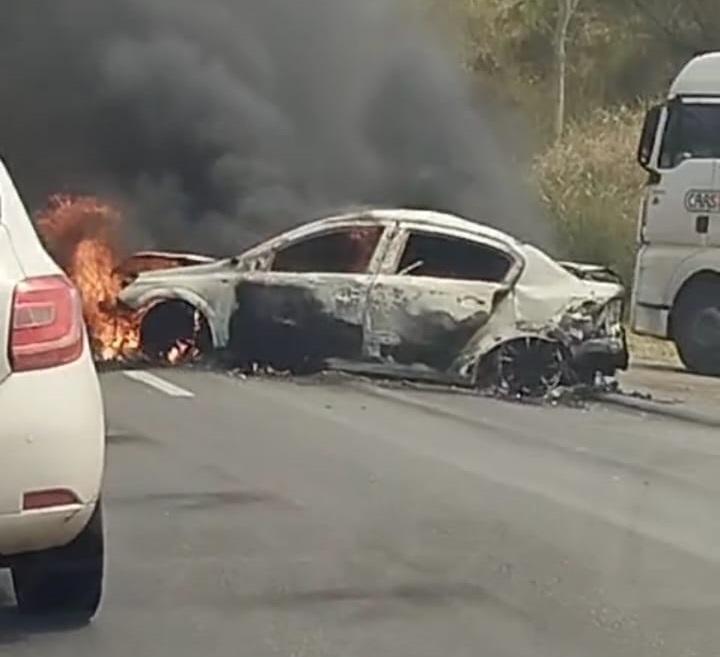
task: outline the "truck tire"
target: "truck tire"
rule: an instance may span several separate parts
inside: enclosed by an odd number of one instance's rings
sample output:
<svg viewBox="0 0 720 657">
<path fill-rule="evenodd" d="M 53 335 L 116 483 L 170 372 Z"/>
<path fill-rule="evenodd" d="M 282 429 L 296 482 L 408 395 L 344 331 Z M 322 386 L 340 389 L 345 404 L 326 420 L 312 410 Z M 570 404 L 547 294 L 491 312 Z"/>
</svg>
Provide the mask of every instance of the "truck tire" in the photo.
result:
<svg viewBox="0 0 720 657">
<path fill-rule="evenodd" d="M 695 282 L 682 292 L 673 310 L 673 336 L 681 359 L 688 370 L 695 373 L 713 376 L 720 376 L 720 278 L 716 279 L 706 279 Z"/>
<path fill-rule="evenodd" d="M 29 615 L 56 616 L 77 623 L 88 623 L 98 610 L 102 594 L 104 566 L 104 542 L 102 508 L 99 501 L 89 522 L 80 534 L 66 546 L 20 556 L 12 566 L 12 575 L 18 607 L 21 612 Z"/>
</svg>

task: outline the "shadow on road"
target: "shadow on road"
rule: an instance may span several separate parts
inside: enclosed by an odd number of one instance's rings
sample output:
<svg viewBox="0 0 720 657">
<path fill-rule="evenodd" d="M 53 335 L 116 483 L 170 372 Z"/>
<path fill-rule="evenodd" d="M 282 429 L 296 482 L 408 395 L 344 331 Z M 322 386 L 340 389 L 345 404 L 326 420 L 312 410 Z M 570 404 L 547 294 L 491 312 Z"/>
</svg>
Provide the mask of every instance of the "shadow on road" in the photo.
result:
<svg viewBox="0 0 720 657">
<path fill-rule="evenodd" d="M 88 626 L 87 622 L 78 622 L 77 618 L 58 616 L 50 618 L 35 618 L 24 615 L 17 609 L 11 587 L 7 586 L 3 580 L 0 584 L 0 645 L 8 645 L 23 642 L 33 636 L 42 634 L 65 633 L 79 631 Z"/>
<path fill-rule="evenodd" d="M 68 618 L 38 619 L 25 616 L 18 611 L 16 607 L 1 607 L 0 612 L 0 645 L 20 643 L 35 635 L 44 634 L 66 633 L 83 630 L 89 624 L 85 622 L 80 623 L 76 620 Z"/>
<path fill-rule="evenodd" d="M 288 610 L 305 609 L 309 606 L 348 603 L 365 603 L 382 606 L 389 603 L 401 603 L 410 607 L 448 607 L 459 603 L 467 605 L 480 606 L 489 605 L 503 608 L 518 616 L 524 616 L 524 613 L 489 593 L 485 587 L 472 583 L 454 582 L 425 582 L 421 583 L 405 583 L 392 586 L 375 588 L 353 587 L 343 587 L 314 590 L 277 592 L 244 596 L 238 599 L 234 607 L 244 612 L 256 611 L 260 609 Z"/>
</svg>

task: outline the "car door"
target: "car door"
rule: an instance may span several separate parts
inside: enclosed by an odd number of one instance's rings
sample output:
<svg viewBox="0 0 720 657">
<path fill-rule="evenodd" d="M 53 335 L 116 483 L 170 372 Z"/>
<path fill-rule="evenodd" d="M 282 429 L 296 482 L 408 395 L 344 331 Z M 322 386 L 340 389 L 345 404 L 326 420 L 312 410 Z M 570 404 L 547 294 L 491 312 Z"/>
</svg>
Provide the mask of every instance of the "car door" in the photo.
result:
<svg viewBox="0 0 720 657">
<path fill-rule="evenodd" d="M 397 244 L 388 250 L 390 262 L 386 262 L 374 282 L 370 291 L 365 333 L 365 355 L 389 365 L 408 366 L 423 365 L 439 371 L 446 371 L 471 337 L 488 322 L 499 294 L 508 288 L 507 281 L 518 264 L 509 252 L 487 241 L 458 232 L 433 230 L 421 227 L 400 230 L 395 239 Z"/>
<path fill-rule="evenodd" d="M 379 261 L 376 255 L 383 240 L 384 226 L 369 222 L 324 228 L 273 248 L 267 271 L 249 273 L 237 287 L 237 306 L 231 325 L 231 350 L 251 352 L 254 360 L 291 368 L 304 363 L 316 364 L 328 358 L 359 359 L 362 353 L 364 320 L 371 281 Z"/>
</svg>

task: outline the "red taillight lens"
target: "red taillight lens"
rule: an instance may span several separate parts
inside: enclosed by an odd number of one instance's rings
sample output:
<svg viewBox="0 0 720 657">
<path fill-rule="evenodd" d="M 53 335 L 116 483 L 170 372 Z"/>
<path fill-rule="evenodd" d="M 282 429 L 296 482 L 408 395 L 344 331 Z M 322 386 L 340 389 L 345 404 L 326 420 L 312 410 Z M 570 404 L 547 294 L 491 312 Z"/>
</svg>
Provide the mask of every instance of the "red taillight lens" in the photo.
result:
<svg viewBox="0 0 720 657">
<path fill-rule="evenodd" d="M 49 276 L 28 279 L 15 286 L 10 341 L 10 360 L 13 371 L 25 371 L 49 368 L 69 363 L 78 359 L 82 353 L 84 336 L 81 304 L 78 292 L 67 279 L 61 276 Z"/>
<path fill-rule="evenodd" d="M 49 489 L 24 493 L 23 498 L 23 511 L 36 510 L 78 504 L 80 501 L 75 493 L 66 489 Z"/>
</svg>

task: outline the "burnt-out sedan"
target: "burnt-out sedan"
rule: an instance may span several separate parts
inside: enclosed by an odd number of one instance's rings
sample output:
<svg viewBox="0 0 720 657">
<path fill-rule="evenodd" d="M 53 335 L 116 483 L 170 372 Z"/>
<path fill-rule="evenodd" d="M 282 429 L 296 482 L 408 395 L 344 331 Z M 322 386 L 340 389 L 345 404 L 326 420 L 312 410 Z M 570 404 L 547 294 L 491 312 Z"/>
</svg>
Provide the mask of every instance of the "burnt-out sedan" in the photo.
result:
<svg viewBox="0 0 720 657">
<path fill-rule="evenodd" d="M 624 290 L 618 278 L 604 267 L 557 262 L 540 250 L 489 227 L 448 214 L 410 210 L 370 210 L 323 219 L 302 226 L 267 241 L 238 256 L 199 265 L 141 273 L 124 288 L 120 298 L 125 305 L 143 312 L 142 343 L 147 357 L 162 359 L 178 341 L 195 340 L 200 348 L 220 354 L 237 366 L 264 365 L 297 371 L 339 369 L 473 386 L 497 386 L 513 392 L 538 393 L 564 382 L 591 381 L 598 373 L 609 375 L 627 366 L 628 357 L 622 323 Z"/>
</svg>

